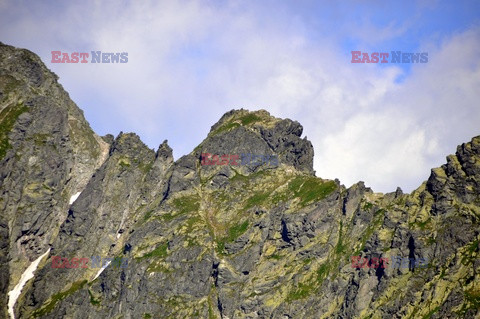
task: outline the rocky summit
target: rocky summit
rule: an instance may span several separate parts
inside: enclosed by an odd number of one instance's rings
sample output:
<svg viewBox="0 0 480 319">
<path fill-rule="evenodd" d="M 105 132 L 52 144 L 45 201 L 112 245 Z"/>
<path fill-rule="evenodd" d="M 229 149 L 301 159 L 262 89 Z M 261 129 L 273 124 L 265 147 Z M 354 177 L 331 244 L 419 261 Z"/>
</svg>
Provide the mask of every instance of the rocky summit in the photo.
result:
<svg viewBox="0 0 480 319">
<path fill-rule="evenodd" d="M 372 318 L 480 318 L 480 136 L 460 145 L 441 167 L 432 169 L 430 177 L 412 193 L 406 195 L 399 189 L 388 194 L 375 193 L 361 182 L 347 188 L 338 181 L 316 177 L 313 167 L 314 150 L 310 141 L 301 137 L 303 129 L 299 122 L 274 117 L 266 111 L 231 110 L 213 125 L 208 135 L 192 152 L 175 161 L 166 140 L 156 151 L 148 148 L 135 133 L 101 137 L 93 132 L 83 114 L 58 82 L 58 77 L 47 69 L 35 53 L 0 44 L 0 318 Z"/>
</svg>

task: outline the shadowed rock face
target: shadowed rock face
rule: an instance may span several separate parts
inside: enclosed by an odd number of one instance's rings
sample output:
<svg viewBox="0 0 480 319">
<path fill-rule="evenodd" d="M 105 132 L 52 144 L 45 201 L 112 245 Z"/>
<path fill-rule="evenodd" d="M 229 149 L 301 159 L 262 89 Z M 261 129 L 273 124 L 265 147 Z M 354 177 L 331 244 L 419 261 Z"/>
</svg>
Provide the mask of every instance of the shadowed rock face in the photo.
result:
<svg viewBox="0 0 480 319">
<path fill-rule="evenodd" d="M 0 286 L 0 301 L 2 314 L 6 300 L 5 293 L 15 285 L 28 264 L 46 251 L 54 240 L 61 224 L 65 221 L 70 196 L 83 189 L 94 172 L 106 158 L 109 146 L 92 131 L 83 116 L 83 112 L 70 100 L 68 95 L 57 82 L 58 77 L 47 69 L 37 56 L 26 50 L 20 50 L 0 43 L 0 195 L 0 231 L 2 240 L 0 246 L 0 270 L 2 278 Z"/>
<path fill-rule="evenodd" d="M 447 164 L 432 170 L 430 178 L 411 194 L 403 194 L 401 190 L 386 194 L 375 193 L 360 182 L 347 189 L 341 183 L 315 177 L 313 169 L 313 147 L 306 138 L 301 138 L 303 127 L 297 122 L 275 118 L 265 111 L 232 110 L 223 116 L 200 145 L 189 154 L 175 161 L 166 140 L 156 152 L 148 148 L 137 135 L 130 133 L 100 138 L 91 130 L 82 113 L 58 83 L 56 78 L 33 53 L 0 44 L 0 193 L 0 302 L 1 316 L 6 317 L 7 292 L 13 288 L 28 265 L 51 247 L 50 254 L 42 262 L 15 305 L 16 318 L 170 318 L 439 318 L 458 317 L 473 318 L 479 313 L 480 297 L 479 269 L 480 165 L 480 136 L 458 147 L 456 154 L 447 157 Z M 277 156 L 277 165 L 262 163 L 247 165 L 202 165 L 203 153 L 218 154 L 251 154 Z M 368 259 L 387 258 L 386 267 L 352 268 L 351 256 Z M 117 258 L 95 279 L 100 270 L 92 259 Z M 86 268 L 74 268 L 73 257 L 89 259 Z M 406 268 L 392 266 L 392 257 L 407 258 Z M 52 268 L 54 256 L 63 257 L 67 268 Z M 428 261 L 425 268 L 414 263 L 421 258 Z M 82 192 L 71 206 L 68 201 L 77 192 Z"/>
</svg>

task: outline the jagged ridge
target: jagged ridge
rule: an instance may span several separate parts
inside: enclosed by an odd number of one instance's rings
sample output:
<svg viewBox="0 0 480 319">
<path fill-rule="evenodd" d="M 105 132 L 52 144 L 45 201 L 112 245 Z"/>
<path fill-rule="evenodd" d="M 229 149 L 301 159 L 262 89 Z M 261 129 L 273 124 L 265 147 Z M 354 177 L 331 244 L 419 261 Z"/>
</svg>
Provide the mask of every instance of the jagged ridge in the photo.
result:
<svg viewBox="0 0 480 319">
<path fill-rule="evenodd" d="M 30 262 L 51 248 L 48 258 L 41 261 L 34 280 L 28 282 L 15 306 L 17 318 L 99 317 L 182 318 L 426 318 L 462 317 L 473 318 L 478 314 L 480 302 L 479 270 L 480 164 L 480 136 L 460 146 L 441 168 L 433 169 L 430 178 L 411 194 L 403 194 L 400 189 L 388 194 L 375 193 L 361 182 L 347 189 L 337 180 L 331 181 L 315 177 L 313 170 L 313 147 L 306 138 L 301 138 L 303 128 L 298 122 L 275 118 L 265 111 L 232 110 L 224 115 L 196 149 L 174 162 L 171 149 L 165 140 L 156 152 L 144 145 L 137 135 L 129 133 L 100 138 L 92 132 L 82 114 L 57 82 L 57 78 L 30 52 L 0 45 L 0 114 L 14 114 L 2 119 L 4 153 L 1 168 L 2 213 L 0 217 L 0 234 L 4 240 L 0 252 L 2 309 L 6 302 L 6 292 L 12 289 Z M 95 279 L 99 269 L 57 269 L 51 267 L 52 256 L 88 257 L 96 256 L 128 258 L 128 268 L 109 266 Z M 279 156 L 279 165 L 234 166 L 230 165 L 201 166 L 201 153 L 226 154 L 252 153 Z M 428 268 L 353 269 L 350 256 L 425 258 L 429 260 Z M 79 191 L 80 195 L 71 206 L 67 200 Z"/>
</svg>

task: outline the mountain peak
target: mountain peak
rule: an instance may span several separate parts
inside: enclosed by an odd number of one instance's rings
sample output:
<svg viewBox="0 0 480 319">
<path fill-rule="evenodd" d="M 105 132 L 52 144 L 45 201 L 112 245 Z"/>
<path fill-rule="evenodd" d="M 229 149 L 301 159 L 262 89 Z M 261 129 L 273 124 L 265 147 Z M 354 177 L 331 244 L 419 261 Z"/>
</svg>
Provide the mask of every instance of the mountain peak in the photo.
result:
<svg viewBox="0 0 480 319">
<path fill-rule="evenodd" d="M 207 137 L 194 151 L 194 156 L 199 157 L 206 153 L 217 155 L 231 155 L 252 154 L 258 156 L 278 156 L 278 165 L 283 165 L 291 166 L 298 170 L 314 175 L 313 164 L 313 158 L 314 152 L 312 144 L 306 137 L 302 139 L 301 137 L 303 130 L 302 125 L 296 121 L 288 119 L 282 119 L 271 116 L 266 110 L 250 111 L 243 109 L 238 110 L 232 110 L 224 114 L 218 122 L 213 125 Z"/>
</svg>

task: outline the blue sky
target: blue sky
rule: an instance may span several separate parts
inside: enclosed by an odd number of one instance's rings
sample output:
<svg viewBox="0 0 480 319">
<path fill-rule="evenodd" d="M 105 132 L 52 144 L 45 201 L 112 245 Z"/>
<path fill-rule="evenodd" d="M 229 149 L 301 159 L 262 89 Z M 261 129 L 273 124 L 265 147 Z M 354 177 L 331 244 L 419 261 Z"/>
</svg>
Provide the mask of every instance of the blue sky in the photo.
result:
<svg viewBox="0 0 480 319">
<path fill-rule="evenodd" d="M 211 126 L 226 112 L 234 108 L 267 109 L 273 116 L 298 120 L 304 127 L 304 133 L 315 146 L 314 169 L 321 178 L 339 178 L 347 187 L 361 179 L 375 191 L 388 192 L 399 186 L 410 192 L 428 178 L 431 168 L 444 164 L 446 155 L 454 153 L 456 146 L 480 134 L 480 1 L 207 1 L 28 1 L 0 0 L 0 41 L 36 52 L 51 70 L 59 75 L 61 83 L 85 114 L 93 129 L 100 135 L 135 131 L 146 144 L 155 149 L 167 138 L 176 158 L 188 153 L 206 137 Z M 428 52 L 429 62 L 424 64 L 350 64 L 352 50 L 367 52 Z M 55 64 L 50 62 L 53 50 L 65 52 L 128 52 L 129 63 L 124 64 Z"/>
</svg>

